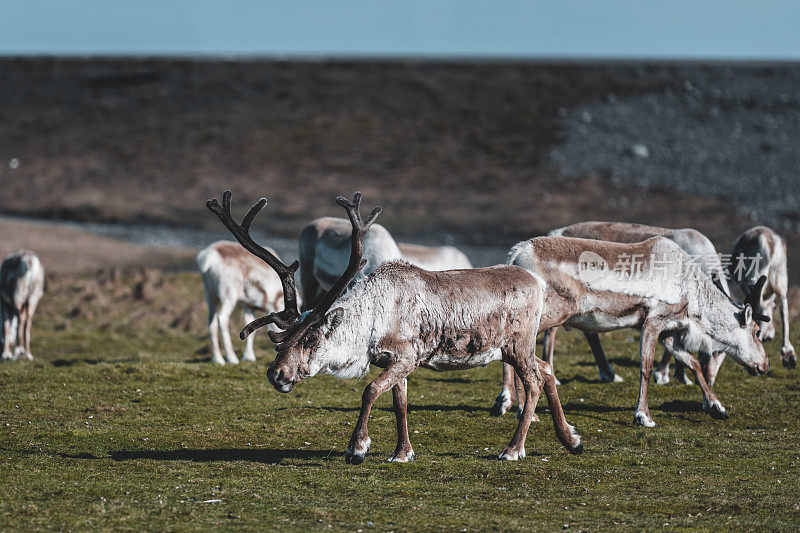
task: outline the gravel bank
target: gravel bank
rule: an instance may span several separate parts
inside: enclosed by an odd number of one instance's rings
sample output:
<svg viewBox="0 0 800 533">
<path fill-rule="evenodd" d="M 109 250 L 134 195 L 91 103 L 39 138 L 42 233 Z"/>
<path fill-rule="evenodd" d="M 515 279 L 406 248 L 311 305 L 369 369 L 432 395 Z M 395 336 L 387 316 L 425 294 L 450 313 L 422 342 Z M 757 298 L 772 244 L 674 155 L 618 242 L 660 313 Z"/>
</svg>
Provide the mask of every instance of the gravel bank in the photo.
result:
<svg viewBox="0 0 800 533">
<path fill-rule="evenodd" d="M 563 142 L 552 149 L 551 158 L 561 169 L 564 181 L 590 173 L 619 186 L 674 189 L 683 192 L 718 196 L 733 202 L 755 221 L 767 223 L 786 231 L 800 228 L 800 95 L 800 68 L 773 69 L 766 73 L 759 69 L 698 68 L 689 71 L 680 85 L 657 92 L 626 97 L 607 96 L 601 101 L 560 112 L 564 122 Z"/>
</svg>

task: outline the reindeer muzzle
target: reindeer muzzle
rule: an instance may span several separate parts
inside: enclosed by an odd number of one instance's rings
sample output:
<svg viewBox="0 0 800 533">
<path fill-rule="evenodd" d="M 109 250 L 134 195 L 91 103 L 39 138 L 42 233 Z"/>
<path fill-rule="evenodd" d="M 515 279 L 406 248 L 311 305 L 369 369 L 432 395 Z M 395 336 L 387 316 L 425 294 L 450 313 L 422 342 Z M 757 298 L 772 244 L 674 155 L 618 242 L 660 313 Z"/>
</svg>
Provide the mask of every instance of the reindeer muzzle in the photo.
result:
<svg viewBox="0 0 800 533">
<path fill-rule="evenodd" d="M 286 379 L 282 371 L 278 372 L 275 369 L 271 368 L 267 371 L 267 377 L 269 381 L 278 392 L 285 393 L 290 393 L 293 389 L 293 383 Z"/>
</svg>

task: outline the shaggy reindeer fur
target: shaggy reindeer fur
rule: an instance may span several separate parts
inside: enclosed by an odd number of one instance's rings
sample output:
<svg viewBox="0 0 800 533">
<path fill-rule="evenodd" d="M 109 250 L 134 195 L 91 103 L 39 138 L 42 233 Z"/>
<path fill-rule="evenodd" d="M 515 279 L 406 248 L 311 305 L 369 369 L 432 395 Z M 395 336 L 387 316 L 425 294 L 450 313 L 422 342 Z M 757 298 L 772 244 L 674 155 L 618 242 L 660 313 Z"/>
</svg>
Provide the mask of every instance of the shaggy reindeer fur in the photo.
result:
<svg viewBox="0 0 800 533">
<path fill-rule="evenodd" d="M 545 280 L 547 289 L 540 327 L 544 329 L 564 325 L 595 333 L 629 327 L 641 329 L 641 369 L 640 392 L 635 417 L 636 424 L 653 427 L 647 400 L 649 379 L 652 372 L 654 351 L 659 340 L 663 340 L 674 356 L 692 368 L 702 391 L 706 411 L 714 417 L 725 418 L 728 414 L 706 383 L 698 362 L 689 352 L 693 350 L 724 351 L 754 374 L 766 373 L 769 363 L 757 334 L 758 328 L 749 304 L 742 308 L 738 307 L 705 276 L 687 276 L 681 267 L 688 259 L 686 253 L 672 241 L 659 236 L 633 245 L 563 237 L 540 237 L 516 244 L 510 252 L 509 262 L 537 273 Z M 630 279 L 620 278 L 613 268 L 634 255 L 642 258 L 639 275 Z M 510 372 L 505 372 L 503 388 L 492 412 L 503 414 L 510 404 L 513 379 Z M 587 252 L 604 261 L 608 269 L 590 272 L 581 271 L 581 255 Z"/>
<path fill-rule="evenodd" d="M 329 290 L 345 269 L 350 253 L 350 235 L 351 227 L 348 220 L 334 217 L 323 217 L 314 220 L 304 227 L 299 239 L 300 285 L 304 296 L 306 309 L 313 307 L 324 292 Z M 454 269 L 471 268 L 470 260 L 461 252 L 452 246 L 432 247 L 396 242 L 389 232 L 380 224 L 374 224 L 369 228 L 364 241 L 364 256 L 366 263 L 355 279 L 361 279 L 385 262 L 402 259 L 427 270 L 437 271 Z"/>
<path fill-rule="evenodd" d="M 796 368 L 796 354 L 789 337 L 788 277 L 787 268 L 787 253 L 785 241 L 769 227 L 758 226 L 745 231 L 736 241 L 731 252 L 731 263 L 730 268 L 731 278 L 737 283 L 745 294 L 760 276 L 767 276 L 767 282 L 761 295 L 762 299 L 761 303 L 762 311 L 769 318 L 773 317 L 775 307 L 779 306 L 783 336 L 782 340 L 781 355 L 783 366 L 787 368 Z M 763 340 L 772 340 L 775 336 L 774 321 L 759 323 Z M 740 254 L 747 258 L 761 257 L 756 269 L 755 259 L 744 260 L 745 271 L 740 276 L 735 272 Z"/>
<path fill-rule="evenodd" d="M 239 361 L 234 351 L 229 330 L 230 317 L 237 304 L 242 304 L 245 325 L 255 319 L 254 310 L 268 313 L 283 310 L 283 292 L 280 280 L 276 272 L 248 252 L 237 243 L 228 241 L 217 241 L 199 252 L 197 256 L 197 262 L 203 282 L 208 312 L 208 326 L 212 351 L 212 362 L 223 365 L 227 362 L 236 365 Z M 250 335 L 246 341 L 242 361 L 256 361 L 253 347 L 254 337 Z M 219 332 L 221 332 L 225 354 L 223 359 L 219 344 Z"/>
<path fill-rule="evenodd" d="M 581 439 L 566 422 L 550 365 L 535 357 L 536 338 L 545 288 L 541 278 L 517 266 L 499 266 L 485 269 L 430 272 L 404 262 L 390 262 L 379 267 L 361 282 L 350 284 L 367 262 L 364 258 L 365 238 L 380 210 L 377 206 L 364 221 L 359 212 L 361 193 L 356 193 L 351 201 L 339 196 L 337 203 L 345 208 L 351 223 L 350 251 L 346 269 L 310 310 L 300 314 L 294 288 L 294 273 L 300 264 L 284 265 L 273 253 L 257 244 L 248 233 L 251 222 L 267 202 L 261 198 L 237 224 L 231 216 L 231 193 L 226 190 L 221 204 L 214 199 L 206 203 L 246 249 L 267 263 L 278 273 L 284 290 L 285 310 L 274 312 L 245 326 L 242 337 L 269 323 L 280 327 L 282 331 L 269 331 L 270 338 L 276 343 L 276 357 L 266 375 L 277 391 L 289 393 L 296 383 L 324 371 L 344 378 L 362 376 L 372 364 L 384 369 L 363 393 L 361 411 L 346 454 L 346 462 L 361 463 L 371 443 L 366 429 L 372 405 L 380 394 L 392 388 L 399 443 L 390 461 L 409 461 L 415 459 L 407 428 L 406 376 L 420 366 L 438 370 L 469 368 L 500 359 L 512 365 L 520 378 L 526 401 L 513 439 L 500 458 L 516 460 L 525 456 L 525 439 L 540 392 L 544 387 L 559 440 L 574 454 L 582 451 Z"/>
<path fill-rule="evenodd" d="M 0 313 L 3 325 L 2 331 L 3 343 L 2 359 L 16 359 L 23 354 L 29 361 L 33 359 L 30 346 L 32 322 L 38 303 L 44 292 L 44 271 L 38 256 L 31 251 L 20 250 L 5 258 L 0 269 Z M 11 349 L 16 340 L 17 345 L 12 353 Z"/>
<path fill-rule="evenodd" d="M 674 229 L 622 222 L 592 222 L 578 223 L 551 231 L 547 236 L 559 236 L 590 239 L 622 243 L 634 243 L 658 236 L 666 237 L 674 242 L 689 255 L 697 258 L 700 271 L 709 277 L 717 280 L 726 294 L 730 294 L 725 273 L 713 243 L 699 231 L 690 228 Z M 605 356 L 598 335 L 591 332 L 584 332 L 597 362 L 601 381 L 606 382 L 622 381 L 621 377 L 616 375 Z M 665 384 L 669 382 L 669 364 L 672 353 L 665 348 L 661 361 L 653 373 L 656 383 Z M 544 358 L 554 366 L 553 357 L 557 328 L 551 328 L 544 333 Z M 684 365 L 678 360 L 675 371 L 675 378 L 687 385 L 693 384 L 686 375 Z M 701 361 L 717 369 L 725 354 L 720 354 L 716 357 L 720 361 L 713 361 L 711 354 L 701 353 Z M 708 384 L 714 383 L 712 378 Z"/>
</svg>

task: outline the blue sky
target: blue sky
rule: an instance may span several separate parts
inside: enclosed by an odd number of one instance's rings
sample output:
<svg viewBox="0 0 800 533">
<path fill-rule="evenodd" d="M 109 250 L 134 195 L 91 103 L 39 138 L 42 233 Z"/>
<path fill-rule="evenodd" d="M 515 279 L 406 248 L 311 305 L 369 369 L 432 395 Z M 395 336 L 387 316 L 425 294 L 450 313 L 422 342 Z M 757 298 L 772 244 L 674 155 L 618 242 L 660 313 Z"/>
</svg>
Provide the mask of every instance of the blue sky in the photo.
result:
<svg viewBox="0 0 800 533">
<path fill-rule="evenodd" d="M 527 0 L 392 0 L 227 0 L 0 0 L 0 54 L 294 55 L 443 56 L 596 57 L 763 59 L 800 59 L 800 0 Z"/>
</svg>

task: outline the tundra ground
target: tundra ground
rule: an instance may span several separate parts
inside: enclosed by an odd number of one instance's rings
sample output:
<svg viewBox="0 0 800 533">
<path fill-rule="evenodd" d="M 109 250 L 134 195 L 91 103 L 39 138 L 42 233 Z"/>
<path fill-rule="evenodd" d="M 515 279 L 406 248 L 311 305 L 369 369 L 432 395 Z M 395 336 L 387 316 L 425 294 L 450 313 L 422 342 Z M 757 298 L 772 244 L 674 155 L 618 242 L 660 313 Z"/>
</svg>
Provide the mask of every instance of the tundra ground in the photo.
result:
<svg viewBox="0 0 800 533">
<path fill-rule="evenodd" d="M 208 530 L 213 529 L 427 530 L 668 528 L 797 530 L 800 477 L 800 430 L 795 412 L 800 399 L 800 373 L 780 368 L 777 341 L 766 344 L 774 367 L 768 375 L 754 379 L 729 360 L 723 366 L 715 388 L 732 417 L 718 422 L 702 413 L 699 389 L 673 383 L 651 387 L 650 403 L 657 429 L 633 427 L 632 418 L 638 387 L 638 332 L 622 331 L 602 336 L 608 355 L 624 383 L 600 384 L 586 343 L 578 332 L 559 332 L 555 369 L 563 384 L 559 390 L 568 420 L 582 433 L 585 452 L 571 457 L 556 440 L 543 397 L 527 443 L 528 458 L 518 462 L 499 462 L 495 458 L 511 438 L 516 422 L 514 415 L 491 419 L 488 411 L 498 390 L 500 364 L 465 372 L 414 372 L 409 381 L 409 421 L 417 462 L 403 465 L 383 463 L 395 446 L 395 426 L 390 393 L 379 399 L 370 422 L 372 449 L 362 466 L 345 465 L 343 452 L 356 418 L 365 381 L 341 381 L 325 376 L 300 384 L 291 395 L 279 395 L 267 382 L 264 371 L 275 354 L 262 334 L 256 344 L 259 363 L 220 367 L 210 365 L 199 275 L 149 270 L 143 273 L 107 272 L 91 276 L 64 275 L 48 278 L 48 291 L 34 325 L 34 362 L 0 363 L 0 495 L 0 529 Z"/>
</svg>

